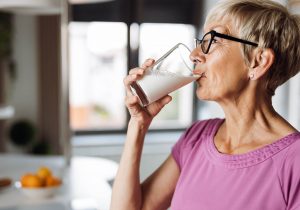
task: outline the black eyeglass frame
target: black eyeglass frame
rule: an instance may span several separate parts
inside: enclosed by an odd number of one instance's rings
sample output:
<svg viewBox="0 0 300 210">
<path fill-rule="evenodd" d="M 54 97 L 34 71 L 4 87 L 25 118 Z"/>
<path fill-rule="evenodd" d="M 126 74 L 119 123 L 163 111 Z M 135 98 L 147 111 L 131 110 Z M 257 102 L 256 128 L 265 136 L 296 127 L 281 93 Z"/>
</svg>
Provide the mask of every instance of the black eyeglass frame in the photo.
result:
<svg viewBox="0 0 300 210">
<path fill-rule="evenodd" d="M 258 45 L 259 44 L 250 41 L 238 38 L 231 36 L 225 34 L 219 33 L 213 30 L 212 30 L 205 34 L 201 40 L 196 38 L 195 37 L 195 41 L 196 49 L 200 44 L 201 48 L 201 49 L 204 54 L 208 54 L 209 51 L 212 43 L 215 37 L 218 37 L 233 41 L 239 42 L 245 44 L 251 45 L 257 47 Z M 210 38 L 209 43 L 206 51 L 203 50 L 202 45 L 204 37 L 209 34 L 211 34 L 211 40 Z"/>
</svg>

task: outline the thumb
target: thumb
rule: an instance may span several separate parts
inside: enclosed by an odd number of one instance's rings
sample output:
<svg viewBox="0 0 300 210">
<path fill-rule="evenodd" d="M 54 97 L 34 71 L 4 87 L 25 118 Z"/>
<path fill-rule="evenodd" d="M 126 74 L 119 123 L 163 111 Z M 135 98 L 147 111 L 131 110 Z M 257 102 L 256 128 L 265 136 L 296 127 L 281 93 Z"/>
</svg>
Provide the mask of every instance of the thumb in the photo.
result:
<svg viewBox="0 0 300 210">
<path fill-rule="evenodd" d="M 171 102 L 172 98 L 170 95 L 166 95 L 168 96 L 165 96 L 161 99 L 159 101 L 162 106 L 164 106 L 170 102 Z"/>
<path fill-rule="evenodd" d="M 147 107 L 148 111 L 152 116 L 156 116 L 165 105 L 169 103 L 172 99 L 172 97 L 168 95 L 166 96 L 165 96 L 157 101 L 153 103 L 148 106 Z"/>
</svg>

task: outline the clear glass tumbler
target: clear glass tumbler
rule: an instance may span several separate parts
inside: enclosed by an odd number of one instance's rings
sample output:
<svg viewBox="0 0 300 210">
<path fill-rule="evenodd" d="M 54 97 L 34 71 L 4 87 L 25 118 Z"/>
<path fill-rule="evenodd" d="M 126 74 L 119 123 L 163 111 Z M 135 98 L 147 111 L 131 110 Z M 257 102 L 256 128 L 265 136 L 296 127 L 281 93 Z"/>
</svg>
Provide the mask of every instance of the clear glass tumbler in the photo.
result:
<svg viewBox="0 0 300 210">
<path fill-rule="evenodd" d="M 134 94 L 138 96 L 141 106 L 146 106 L 168 94 L 196 80 L 200 76 L 193 75 L 193 70 L 194 66 L 193 62 L 189 59 L 190 51 L 188 47 L 182 43 L 178 43 L 160 58 L 151 66 L 147 69 L 144 76 L 139 80 L 131 84 L 131 89 Z"/>
</svg>

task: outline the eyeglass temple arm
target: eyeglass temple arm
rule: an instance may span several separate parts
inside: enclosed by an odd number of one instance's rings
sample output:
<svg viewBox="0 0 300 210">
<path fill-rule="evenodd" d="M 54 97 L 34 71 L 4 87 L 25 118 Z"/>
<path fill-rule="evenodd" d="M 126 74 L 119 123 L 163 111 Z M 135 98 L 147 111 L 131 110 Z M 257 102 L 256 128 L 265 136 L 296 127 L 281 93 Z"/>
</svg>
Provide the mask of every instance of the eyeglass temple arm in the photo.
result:
<svg viewBox="0 0 300 210">
<path fill-rule="evenodd" d="M 259 44 L 255 43 L 245 40 L 230 36 L 223 34 L 217 33 L 219 32 L 214 32 L 215 36 L 219 36 L 217 37 L 228 39 L 234 41 L 240 42 L 246 44 L 248 44 L 254 46 L 259 46 L 257 45 Z"/>
</svg>

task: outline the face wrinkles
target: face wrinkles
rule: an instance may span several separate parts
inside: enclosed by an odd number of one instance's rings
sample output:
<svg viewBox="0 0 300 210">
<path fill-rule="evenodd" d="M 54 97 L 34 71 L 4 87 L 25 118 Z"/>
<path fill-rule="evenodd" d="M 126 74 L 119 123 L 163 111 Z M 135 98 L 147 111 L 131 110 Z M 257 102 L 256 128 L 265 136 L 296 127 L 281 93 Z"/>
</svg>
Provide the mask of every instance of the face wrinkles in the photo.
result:
<svg viewBox="0 0 300 210">
<path fill-rule="evenodd" d="M 230 54 L 230 47 L 228 42 L 226 42 L 227 40 L 217 37 L 215 37 L 216 41 L 216 43 L 212 43 L 208 54 L 204 55 L 207 59 L 203 59 L 205 60 L 209 59 L 210 60 L 213 55 L 213 59 L 216 59 L 221 58 L 228 55 L 225 54 Z M 231 34 L 229 33 L 230 29 L 225 25 L 226 26 L 222 25 L 213 23 L 205 27 L 206 29 L 204 34 L 212 30 L 214 30 L 220 33 L 227 34 Z M 198 62 L 196 66 L 196 70 L 198 68 L 197 66 L 199 63 L 199 68 L 203 68 L 203 63 Z M 200 72 L 203 73 L 203 71 Z"/>
<path fill-rule="evenodd" d="M 217 41 L 216 43 L 213 43 L 208 54 L 203 54 L 201 50 L 197 48 L 197 52 L 200 58 L 201 56 L 201 62 L 197 62 L 196 71 L 199 69 L 199 74 L 206 75 L 197 80 L 199 87 L 197 90 L 197 96 L 201 99 L 207 100 L 220 101 L 224 99 L 224 97 L 232 97 L 232 94 L 236 94 L 237 90 L 241 90 L 245 82 L 244 80 L 245 76 L 244 60 L 240 49 L 239 44 L 232 41 L 216 37 Z M 235 36 L 230 33 L 232 31 L 228 25 L 229 24 L 211 23 L 204 27 L 205 33 L 214 30 L 220 33 Z"/>
</svg>

